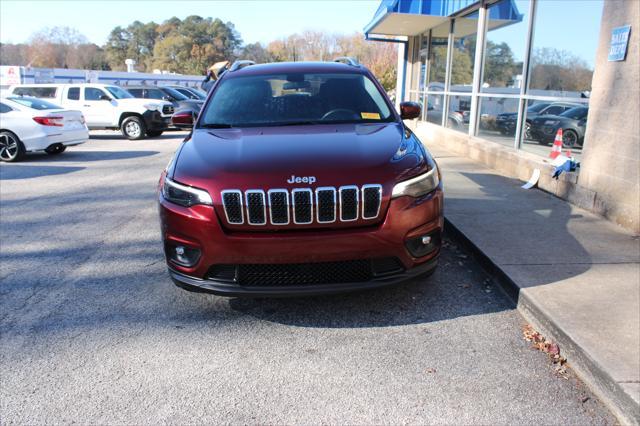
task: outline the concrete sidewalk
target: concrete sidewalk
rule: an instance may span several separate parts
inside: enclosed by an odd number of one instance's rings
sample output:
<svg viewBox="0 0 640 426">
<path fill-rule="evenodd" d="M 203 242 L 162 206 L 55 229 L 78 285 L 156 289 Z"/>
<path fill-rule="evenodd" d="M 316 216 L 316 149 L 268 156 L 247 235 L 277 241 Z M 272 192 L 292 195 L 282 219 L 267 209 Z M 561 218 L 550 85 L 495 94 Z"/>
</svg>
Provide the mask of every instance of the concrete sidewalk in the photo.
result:
<svg viewBox="0 0 640 426">
<path fill-rule="evenodd" d="M 439 144 L 428 144 L 442 170 L 445 189 L 445 216 L 453 231 L 475 251 L 495 273 L 515 300 L 521 313 L 544 335 L 558 343 L 569 364 L 594 390 L 623 423 L 638 424 L 640 418 L 640 239 L 608 221 L 537 189 L 525 190 L 520 187 L 523 182 L 505 177 L 478 163 L 449 151 Z"/>
</svg>

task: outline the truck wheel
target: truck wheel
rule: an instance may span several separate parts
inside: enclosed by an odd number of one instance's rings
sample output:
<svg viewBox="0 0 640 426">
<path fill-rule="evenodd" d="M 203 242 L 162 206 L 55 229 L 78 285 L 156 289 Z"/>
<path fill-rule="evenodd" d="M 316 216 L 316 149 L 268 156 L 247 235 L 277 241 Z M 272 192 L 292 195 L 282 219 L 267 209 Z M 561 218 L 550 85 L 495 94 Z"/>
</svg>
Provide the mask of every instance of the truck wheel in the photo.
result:
<svg viewBox="0 0 640 426">
<path fill-rule="evenodd" d="M 146 131 L 145 126 L 141 118 L 136 116 L 131 116 L 124 119 L 121 126 L 121 131 L 123 135 L 130 140 L 139 140 L 144 138 Z"/>
<path fill-rule="evenodd" d="M 163 131 L 161 130 L 148 130 L 147 132 L 147 136 L 150 137 L 157 137 L 163 134 Z"/>
<path fill-rule="evenodd" d="M 0 161 L 9 162 L 15 162 L 20 161 L 24 156 L 26 151 L 23 144 L 16 135 L 11 132 L 7 131 L 2 131 L 0 134 Z"/>
<path fill-rule="evenodd" d="M 66 146 L 65 146 L 61 144 L 54 144 L 45 149 L 45 152 L 50 155 L 57 155 L 62 153 L 66 150 Z"/>
</svg>

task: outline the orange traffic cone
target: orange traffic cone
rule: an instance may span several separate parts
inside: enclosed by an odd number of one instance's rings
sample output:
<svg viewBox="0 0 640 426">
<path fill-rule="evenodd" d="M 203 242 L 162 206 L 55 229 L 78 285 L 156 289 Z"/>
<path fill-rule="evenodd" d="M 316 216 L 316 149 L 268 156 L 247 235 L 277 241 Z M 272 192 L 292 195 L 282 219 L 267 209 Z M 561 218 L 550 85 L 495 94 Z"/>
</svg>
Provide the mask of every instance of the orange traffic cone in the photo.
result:
<svg viewBox="0 0 640 426">
<path fill-rule="evenodd" d="M 563 135 L 562 128 L 559 128 L 556 134 L 552 148 L 551 152 L 550 153 L 549 158 L 554 159 L 558 157 L 558 156 L 562 154 L 562 147 Z"/>
</svg>

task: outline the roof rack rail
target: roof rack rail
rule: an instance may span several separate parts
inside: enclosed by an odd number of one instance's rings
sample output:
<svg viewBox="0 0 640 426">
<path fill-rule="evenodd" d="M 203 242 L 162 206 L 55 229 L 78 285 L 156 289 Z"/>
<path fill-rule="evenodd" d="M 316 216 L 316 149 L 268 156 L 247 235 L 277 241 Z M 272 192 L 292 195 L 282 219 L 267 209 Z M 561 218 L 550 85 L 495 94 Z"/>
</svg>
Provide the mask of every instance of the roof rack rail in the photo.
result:
<svg viewBox="0 0 640 426">
<path fill-rule="evenodd" d="M 357 60 L 357 59 L 350 57 L 338 57 L 333 60 L 333 62 L 337 62 L 346 64 L 350 66 L 358 67 L 361 65 Z"/>
<path fill-rule="evenodd" d="M 248 66 L 255 65 L 255 62 L 250 60 L 237 60 L 236 62 L 235 60 L 229 69 L 230 73 L 231 72 L 244 68 Z"/>
</svg>

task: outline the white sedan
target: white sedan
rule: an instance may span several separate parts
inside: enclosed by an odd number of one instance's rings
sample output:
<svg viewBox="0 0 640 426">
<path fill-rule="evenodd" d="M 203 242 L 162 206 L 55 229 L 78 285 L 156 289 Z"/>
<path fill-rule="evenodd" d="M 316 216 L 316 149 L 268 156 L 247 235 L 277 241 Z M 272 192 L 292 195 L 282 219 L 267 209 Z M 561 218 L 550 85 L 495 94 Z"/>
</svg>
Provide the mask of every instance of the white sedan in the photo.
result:
<svg viewBox="0 0 640 426">
<path fill-rule="evenodd" d="M 88 140 L 89 134 L 83 115 L 80 111 L 66 110 L 54 104 L 32 97 L 9 96 L 0 100 L 0 161 L 11 162 L 21 160 L 27 152 L 42 151 L 52 155 L 59 154 L 65 151 L 67 146 L 80 144 Z"/>
</svg>

